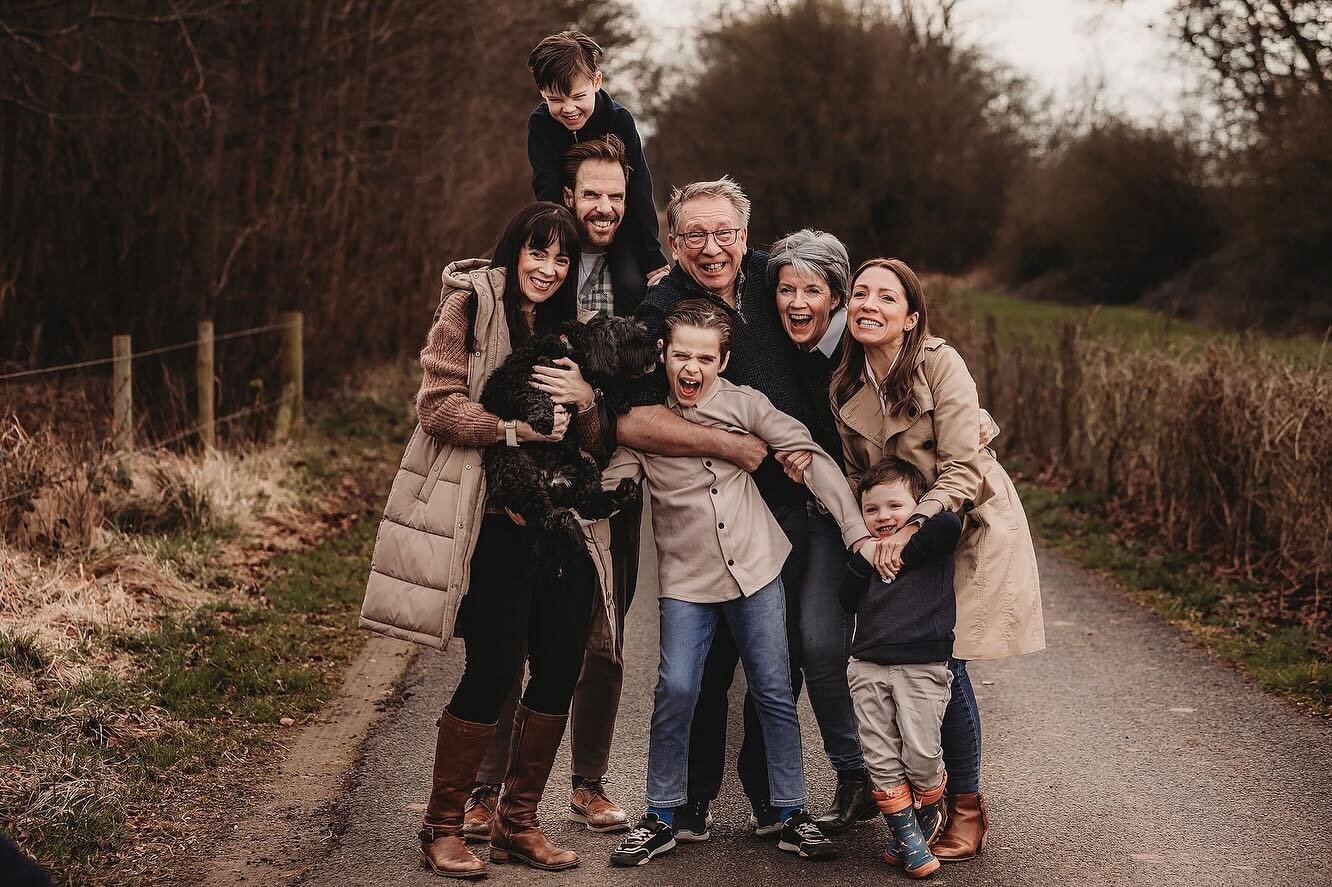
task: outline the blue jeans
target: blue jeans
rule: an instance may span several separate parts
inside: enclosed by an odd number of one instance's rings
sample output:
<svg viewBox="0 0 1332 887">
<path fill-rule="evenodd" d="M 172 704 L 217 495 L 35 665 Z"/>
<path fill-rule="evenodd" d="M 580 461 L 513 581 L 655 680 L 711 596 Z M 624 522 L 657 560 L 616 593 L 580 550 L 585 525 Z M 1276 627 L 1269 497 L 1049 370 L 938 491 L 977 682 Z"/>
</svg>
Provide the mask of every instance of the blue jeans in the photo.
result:
<svg viewBox="0 0 1332 887">
<path fill-rule="evenodd" d="M 976 793 L 980 791 L 981 749 L 981 728 L 977 704 L 964 660 L 950 659 L 948 664 L 953 676 L 951 697 L 941 727 L 941 743 L 948 780 L 948 795 Z"/>
<path fill-rule="evenodd" d="M 804 807 L 805 789 L 800 732 L 792 691 L 785 621 L 786 610 L 785 593 L 780 576 L 755 594 L 717 604 L 700 604 L 665 598 L 660 600 L 660 663 L 652 716 L 648 762 L 647 804 L 670 809 L 687 801 L 687 774 L 691 727 L 706 659 L 720 620 L 724 619 L 744 665 L 748 686 L 756 707 L 768 756 L 768 790 L 774 807 Z"/>
<path fill-rule="evenodd" d="M 854 620 L 840 605 L 838 593 L 846 568 L 848 553 L 836 524 L 831 516 L 818 513 L 812 504 L 809 508 L 810 547 L 808 564 L 800 600 L 800 624 L 805 684 L 826 753 L 833 768 L 838 772 L 863 769 L 865 762 L 858 732 L 858 725 L 848 684 L 847 671 Z"/>
</svg>

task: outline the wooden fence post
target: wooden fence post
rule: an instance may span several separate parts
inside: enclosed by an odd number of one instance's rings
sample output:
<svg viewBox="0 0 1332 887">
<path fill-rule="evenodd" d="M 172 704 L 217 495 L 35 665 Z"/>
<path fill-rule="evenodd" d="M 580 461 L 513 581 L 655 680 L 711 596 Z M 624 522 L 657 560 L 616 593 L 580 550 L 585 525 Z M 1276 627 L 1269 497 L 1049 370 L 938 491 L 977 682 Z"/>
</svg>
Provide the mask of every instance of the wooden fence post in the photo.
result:
<svg viewBox="0 0 1332 887">
<path fill-rule="evenodd" d="M 113 337 L 113 444 L 117 452 L 122 454 L 129 453 L 133 448 L 132 385 L 131 335 L 118 335 Z"/>
<path fill-rule="evenodd" d="M 287 312 L 282 315 L 282 321 L 286 326 L 284 332 L 284 354 L 282 366 L 282 382 L 281 389 L 284 402 L 279 409 L 276 437 L 280 443 L 289 437 L 299 440 L 303 427 L 303 312 Z"/>
<path fill-rule="evenodd" d="M 215 405 L 215 388 L 214 325 L 211 320 L 198 321 L 198 342 L 196 366 L 199 442 L 204 453 L 210 452 L 216 444 Z"/>
</svg>

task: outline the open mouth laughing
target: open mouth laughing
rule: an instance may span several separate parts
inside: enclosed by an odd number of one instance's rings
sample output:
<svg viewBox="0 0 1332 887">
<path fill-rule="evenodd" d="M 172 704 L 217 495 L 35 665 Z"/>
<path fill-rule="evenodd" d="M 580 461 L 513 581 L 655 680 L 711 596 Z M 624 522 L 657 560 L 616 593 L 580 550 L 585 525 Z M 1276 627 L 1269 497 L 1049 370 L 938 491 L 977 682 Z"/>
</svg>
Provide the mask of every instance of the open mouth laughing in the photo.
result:
<svg viewBox="0 0 1332 887">
<path fill-rule="evenodd" d="M 808 332 L 812 329 L 814 320 L 813 315 L 807 312 L 787 312 L 787 318 L 788 324 L 792 333 L 799 334 Z"/>
<path fill-rule="evenodd" d="M 696 397 L 701 389 L 702 383 L 701 379 L 695 380 L 686 378 L 681 376 L 677 378 L 677 388 L 680 399 L 687 400 L 691 400 Z"/>
</svg>

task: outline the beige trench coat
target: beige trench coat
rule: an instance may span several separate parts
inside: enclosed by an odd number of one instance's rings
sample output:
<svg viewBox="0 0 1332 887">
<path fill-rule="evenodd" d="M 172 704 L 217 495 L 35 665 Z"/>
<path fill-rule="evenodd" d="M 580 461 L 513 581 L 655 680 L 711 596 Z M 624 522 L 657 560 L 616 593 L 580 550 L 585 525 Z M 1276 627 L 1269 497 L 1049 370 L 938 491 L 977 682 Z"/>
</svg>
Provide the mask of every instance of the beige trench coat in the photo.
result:
<svg viewBox="0 0 1332 887">
<path fill-rule="evenodd" d="M 387 636 L 445 649 L 454 634 L 458 609 L 469 586 L 471 561 L 484 512 L 486 487 L 480 449 L 450 445 L 428 434 L 417 425 L 393 481 L 376 541 L 359 626 Z M 468 260 L 450 265 L 443 273 L 443 298 L 460 289 L 476 293 L 475 350 L 469 357 L 468 397 L 478 401 L 484 383 L 511 352 L 503 306 L 504 270 L 490 268 L 485 260 Z M 605 657 L 618 660 L 608 521 L 584 522 L 584 532 L 603 592 L 594 619 L 588 648 Z M 580 312 L 580 321 L 591 314 Z"/>
<path fill-rule="evenodd" d="M 887 416 L 878 392 L 865 382 L 836 413 L 849 478 L 855 489 L 862 474 L 886 455 L 900 457 L 921 469 L 930 488 L 915 510 L 928 516 L 950 509 L 963 518 L 963 533 L 955 554 L 955 592 L 957 604 L 954 657 L 965 660 L 1002 658 L 1038 651 L 1045 647 L 1037 563 L 1026 516 L 1011 480 L 990 450 L 979 447 L 975 421 L 979 408 L 975 383 L 959 354 L 940 337 L 927 338 L 918 359 L 913 388 L 914 402 L 902 416 Z"/>
</svg>

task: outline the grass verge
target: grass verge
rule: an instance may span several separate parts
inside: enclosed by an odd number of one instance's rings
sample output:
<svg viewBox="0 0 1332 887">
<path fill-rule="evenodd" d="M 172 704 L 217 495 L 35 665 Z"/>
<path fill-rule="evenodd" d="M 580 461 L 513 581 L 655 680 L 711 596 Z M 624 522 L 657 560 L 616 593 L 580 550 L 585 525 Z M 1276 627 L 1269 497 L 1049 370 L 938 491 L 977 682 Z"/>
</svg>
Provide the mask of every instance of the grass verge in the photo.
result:
<svg viewBox="0 0 1332 887">
<path fill-rule="evenodd" d="M 1034 534 L 1048 545 L 1064 552 L 1082 566 L 1112 577 L 1128 589 L 1129 595 L 1187 631 L 1211 652 L 1249 674 L 1265 689 L 1286 696 L 1319 714 L 1332 714 L 1332 639 L 1273 616 L 1269 608 L 1254 605 L 1258 590 L 1246 583 L 1222 577 L 1183 554 L 1167 552 L 1117 529 L 1104 498 L 1082 492 L 1019 484 Z"/>
<path fill-rule="evenodd" d="M 997 338 L 1002 345 L 1051 342 L 1061 336 L 1069 323 L 1085 323 L 1088 334 L 1115 338 L 1133 348 L 1143 350 L 1164 350 L 1179 356 L 1201 356 L 1210 344 L 1242 344 L 1286 361 L 1293 366 L 1307 368 L 1326 364 L 1332 357 L 1332 350 L 1320 339 L 1310 336 L 1279 336 L 1219 329 L 1214 326 L 1178 319 L 1154 310 L 1130 305 L 1104 306 L 1069 305 L 1024 299 L 993 288 L 943 282 L 932 289 L 944 311 L 971 318 L 995 317 Z"/>
<path fill-rule="evenodd" d="M 338 690 L 346 666 L 364 643 L 355 625 L 382 497 L 409 425 L 407 375 L 401 382 L 340 397 L 312 411 L 306 443 L 292 454 L 279 481 L 301 505 L 298 512 L 248 538 L 236 538 L 234 527 L 194 527 L 169 533 L 133 533 L 131 542 L 191 592 L 160 604 L 149 618 L 81 632 L 66 643 L 24 629 L 20 621 L 0 626 L 0 828 L 51 872 L 58 884 L 147 884 L 169 877 L 195 827 L 191 811 L 233 804 L 248 762 L 265 760 L 291 727 L 319 710 Z"/>
</svg>

